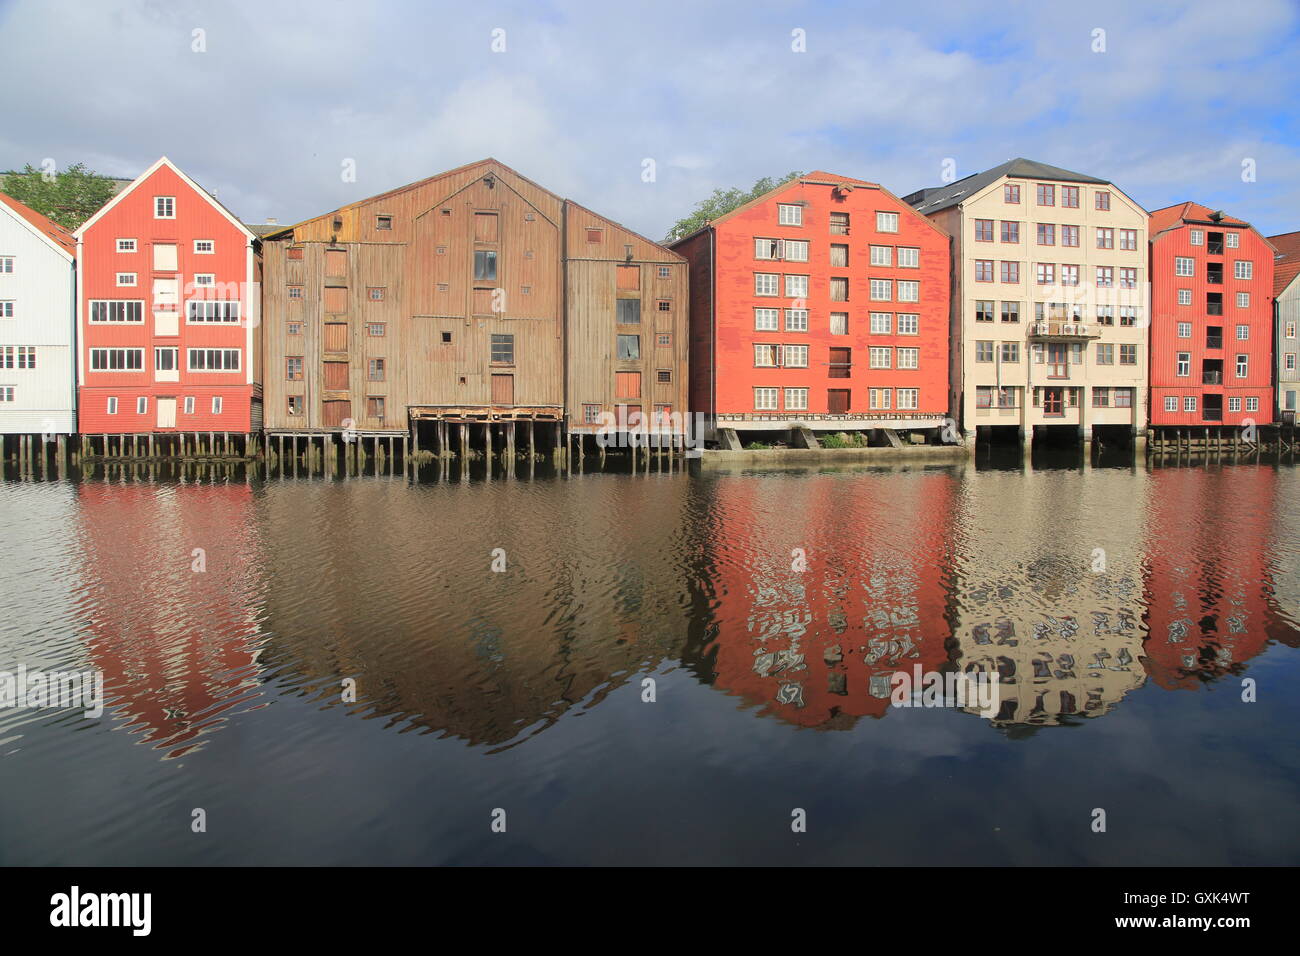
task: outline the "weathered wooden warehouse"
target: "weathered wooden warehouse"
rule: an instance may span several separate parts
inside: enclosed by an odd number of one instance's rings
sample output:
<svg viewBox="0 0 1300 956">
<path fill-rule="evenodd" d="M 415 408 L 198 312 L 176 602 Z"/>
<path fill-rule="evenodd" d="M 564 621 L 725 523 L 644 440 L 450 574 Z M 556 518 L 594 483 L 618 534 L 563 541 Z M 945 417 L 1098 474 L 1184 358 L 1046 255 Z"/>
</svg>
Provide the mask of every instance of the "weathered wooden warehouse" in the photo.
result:
<svg viewBox="0 0 1300 956">
<path fill-rule="evenodd" d="M 514 442 L 514 423 L 541 424 L 558 445 L 565 429 L 592 430 L 622 411 L 624 419 L 685 410 L 687 265 L 679 255 L 540 187 L 499 162 L 489 158 L 338 209 L 266 237 L 264 274 L 265 418 L 268 435 L 349 432 L 363 438 L 414 438 L 424 447 L 457 450 L 490 437 L 486 429 L 446 427 L 500 423 Z"/>
</svg>

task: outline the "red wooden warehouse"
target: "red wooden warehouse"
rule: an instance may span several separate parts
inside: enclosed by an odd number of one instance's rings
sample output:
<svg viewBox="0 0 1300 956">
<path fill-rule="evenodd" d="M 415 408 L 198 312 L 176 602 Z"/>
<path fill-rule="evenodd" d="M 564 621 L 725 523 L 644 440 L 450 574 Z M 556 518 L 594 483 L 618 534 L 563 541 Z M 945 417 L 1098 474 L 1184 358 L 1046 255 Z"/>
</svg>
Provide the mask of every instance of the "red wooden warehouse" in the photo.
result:
<svg viewBox="0 0 1300 956">
<path fill-rule="evenodd" d="M 927 432 L 936 438 L 948 409 L 950 239 L 947 233 L 877 184 L 816 171 L 793 180 L 719 218 L 672 245 L 691 262 L 691 409 L 704 415 L 704 437 L 730 444 L 739 432 L 780 432 L 802 424 L 815 433 L 883 429 L 880 435 L 893 439 L 896 432 Z"/>
<path fill-rule="evenodd" d="M 202 434 L 205 446 L 209 435 L 245 438 L 262 427 L 257 322 L 257 253 L 255 236 L 213 197 L 164 156 L 77 230 L 78 306 L 78 419 L 82 435 Z"/>
<path fill-rule="evenodd" d="M 1150 422 L 1155 427 L 1201 426 L 1238 428 L 1246 423 L 1265 424 L 1273 422 L 1272 373 L 1272 314 L 1274 247 L 1249 224 L 1194 202 L 1184 202 L 1150 213 L 1151 334 L 1150 339 Z"/>
</svg>

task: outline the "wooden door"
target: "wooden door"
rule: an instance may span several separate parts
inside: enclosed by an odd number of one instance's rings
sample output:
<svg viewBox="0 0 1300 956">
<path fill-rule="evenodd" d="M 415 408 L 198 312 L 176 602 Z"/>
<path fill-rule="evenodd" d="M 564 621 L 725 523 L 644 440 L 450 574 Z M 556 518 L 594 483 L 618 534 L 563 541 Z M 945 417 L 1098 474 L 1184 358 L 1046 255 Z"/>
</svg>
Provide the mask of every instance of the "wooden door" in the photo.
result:
<svg viewBox="0 0 1300 956">
<path fill-rule="evenodd" d="M 161 397 L 156 400 L 157 428 L 176 428 L 176 397 Z"/>
<path fill-rule="evenodd" d="M 323 401 L 323 422 L 326 427 L 343 427 L 345 422 L 350 419 L 350 401 L 342 400 Z"/>
<path fill-rule="evenodd" d="M 500 406 L 514 406 L 514 376 L 510 374 L 491 374 L 492 404 Z"/>
<path fill-rule="evenodd" d="M 324 362 L 324 388 L 328 390 L 347 390 L 349 386 L 348 362 Z"/>
<path fill-rule="evenodd" d="M 843 414 L 848 413 L 850 406 L 850 390 L 844 389 L 828 389 L 828 412 L 831 414 Z"/>
</svg>

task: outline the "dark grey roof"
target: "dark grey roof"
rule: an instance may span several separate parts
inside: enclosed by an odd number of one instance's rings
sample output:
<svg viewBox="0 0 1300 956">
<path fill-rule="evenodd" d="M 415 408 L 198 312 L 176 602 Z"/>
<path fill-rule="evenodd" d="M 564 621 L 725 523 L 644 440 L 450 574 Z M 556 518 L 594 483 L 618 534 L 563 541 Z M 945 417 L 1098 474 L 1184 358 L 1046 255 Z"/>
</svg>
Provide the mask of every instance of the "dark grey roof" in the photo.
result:
<svg viewBox="0 0 1300 956">
<path fill-rule="evenodd" d="M 1004 176 L 1019 178 L 1099 184 L 1110 184 L 1108 181 L 1024 158 L 1017 158 L 985 171 L 969 176 L 945 186 L 921 189 L 902 198 L 923 214 L 931 214 L 958 204 Z"/>
</svg>

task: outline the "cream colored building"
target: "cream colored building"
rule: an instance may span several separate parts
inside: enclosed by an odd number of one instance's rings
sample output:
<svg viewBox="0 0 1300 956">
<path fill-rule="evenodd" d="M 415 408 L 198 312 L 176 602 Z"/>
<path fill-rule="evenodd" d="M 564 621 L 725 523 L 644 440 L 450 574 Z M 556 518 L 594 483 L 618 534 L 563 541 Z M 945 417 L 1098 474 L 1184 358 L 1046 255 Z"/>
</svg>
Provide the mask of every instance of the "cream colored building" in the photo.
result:
<svg viewBox="0 0 1300 956">
<path fill-rule="evenodd" d="M 1146 439 L 1148 377 L 1149 290 L 1146 211 L 1108 181 L 1024 159 L 1017 159 L 942 187 L 920 190 L 904 199 L 953 235 L 951 411 L 971 445 L 980 426 L 1013 426 L 1027 443 L 1037 426 L 1066 426 L 1087 443 L 1097 427 L 1112 426 L 1139 442 Z"/>
</svg>

